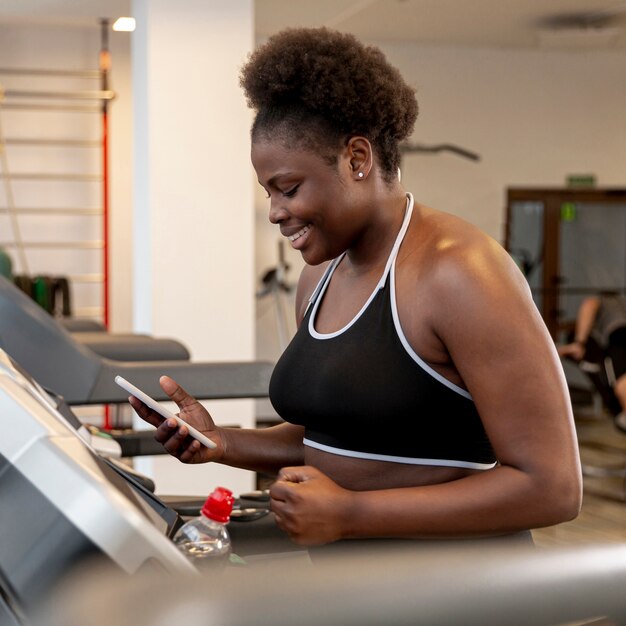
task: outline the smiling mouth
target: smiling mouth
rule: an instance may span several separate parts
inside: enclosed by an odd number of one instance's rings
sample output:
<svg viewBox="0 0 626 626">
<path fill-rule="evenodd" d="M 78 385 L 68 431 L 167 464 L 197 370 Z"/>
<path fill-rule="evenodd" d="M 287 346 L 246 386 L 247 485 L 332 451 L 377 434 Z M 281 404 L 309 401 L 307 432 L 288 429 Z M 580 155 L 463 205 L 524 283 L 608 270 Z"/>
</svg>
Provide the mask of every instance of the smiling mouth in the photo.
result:
<svg viewBox="0 0 626 626">
<path fill-rule="evenodd" d="M 307 225 L 299 231 L 293 235 L 289 236 L 288 238 L 290 242 L 294 242 L 302 236 L 310 229 L 311 225 Z"/>
</svg>

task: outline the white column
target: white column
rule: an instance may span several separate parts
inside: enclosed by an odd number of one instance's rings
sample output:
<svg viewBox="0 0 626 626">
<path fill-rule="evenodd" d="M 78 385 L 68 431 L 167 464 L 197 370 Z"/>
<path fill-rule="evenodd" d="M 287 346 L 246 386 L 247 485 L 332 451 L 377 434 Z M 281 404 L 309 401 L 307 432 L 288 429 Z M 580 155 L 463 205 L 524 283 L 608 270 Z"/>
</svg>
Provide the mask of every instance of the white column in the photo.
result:
<svg viewBox="0 0 626 626">
<path fill-rule="evenodd" d="M 199 0 L 134 0 L 132 9 L 138 25 L 133 37 L 134 154 L 133 286 L 135 331 L 176 338 L 188 346 L 195 361 L 248 360 L 254 358 L 254 234 L 253 179 L 249 155 L 249 130 L 252 118 L 239 85 L 239 70 L 254 45 L 253 0 L 228 2 Z M 206 494 L 219 482 L 237 492 L 252 487 L 252 474 L 213 466 L 191 468 L 160 458 L 140 461 L 141 468 L 154 476 L 158 492 Z M 225 401 L 209 405 L 217 422 L 251 426 L 254 420 L 252 401 Z M 166 460 L 171 462 L 161 474 L 157 466 Z M 200 479 L 189 482 L 196 469 Z"/>
</svg>

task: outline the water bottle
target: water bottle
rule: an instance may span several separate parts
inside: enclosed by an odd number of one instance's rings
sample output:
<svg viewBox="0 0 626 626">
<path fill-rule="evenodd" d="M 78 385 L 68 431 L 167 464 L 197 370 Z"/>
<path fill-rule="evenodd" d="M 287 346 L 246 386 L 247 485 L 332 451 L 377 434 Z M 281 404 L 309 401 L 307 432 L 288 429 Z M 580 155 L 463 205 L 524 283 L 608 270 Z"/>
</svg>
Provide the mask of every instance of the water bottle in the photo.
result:
<svg viewBox="0 0 626 626">
<path fill-rule="evenodd" d="M 178 530 L 173 539 L 176 546 L 200 569 L 207 567 L 223 567 L 228 563 L 231 553 L 231 541 L 226 525 L 229 521 L 233 506 L 234 498 L 231 491 L 222 487 L 217 487 L 208 497 L 201 510 L 201 515 L 188 521 Z"/>
</svg>

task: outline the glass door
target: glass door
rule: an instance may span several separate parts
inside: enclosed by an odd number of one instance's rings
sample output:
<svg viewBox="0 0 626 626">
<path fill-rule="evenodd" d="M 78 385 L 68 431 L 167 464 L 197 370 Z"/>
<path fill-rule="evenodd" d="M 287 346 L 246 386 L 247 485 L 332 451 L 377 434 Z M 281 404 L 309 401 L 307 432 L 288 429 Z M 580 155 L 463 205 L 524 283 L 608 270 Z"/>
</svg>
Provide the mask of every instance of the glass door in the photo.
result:
<svg viewBox="0 0 626 626">
<path fill-rule="evenodd" d="M 507 193 L 507 206 L 505 247 L 521 268 L 529 283 L 536 303 L 553 338 L 561 340 L 560 334 L 572 328 L 580 302 L 586 296 L 609 290 L 626 293 L 626 189 L 509 189 Z"/>
</svg>

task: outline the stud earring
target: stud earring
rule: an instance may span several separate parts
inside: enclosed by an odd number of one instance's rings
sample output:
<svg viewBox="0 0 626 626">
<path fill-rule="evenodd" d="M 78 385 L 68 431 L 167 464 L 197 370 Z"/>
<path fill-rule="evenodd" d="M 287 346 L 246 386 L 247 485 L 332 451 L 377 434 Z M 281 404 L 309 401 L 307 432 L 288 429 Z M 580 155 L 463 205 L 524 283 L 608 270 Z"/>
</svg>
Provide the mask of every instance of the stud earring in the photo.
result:
<svg viewBox="0 0 626 626">
<path fill-rule="evenodd" d="M 359 172 L 358 175 L 359 178 L 363 178 L 364 177 L 364 173 L 363 172 Z"/>
</svg>

